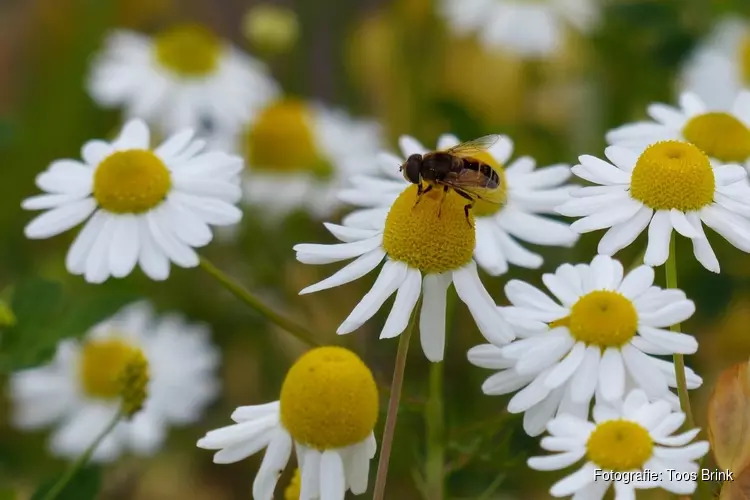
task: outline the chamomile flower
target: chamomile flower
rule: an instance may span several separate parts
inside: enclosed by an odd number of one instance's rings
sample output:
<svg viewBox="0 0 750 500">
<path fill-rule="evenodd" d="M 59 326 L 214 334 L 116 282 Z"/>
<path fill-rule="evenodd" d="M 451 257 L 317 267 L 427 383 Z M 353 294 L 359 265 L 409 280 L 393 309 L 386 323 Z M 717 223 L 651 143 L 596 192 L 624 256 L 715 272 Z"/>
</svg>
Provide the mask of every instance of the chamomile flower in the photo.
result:
<svg viewBox="0 0 750 500">
<path fill-rule="evenodd" d="M 501 204 L 492 204 L 479 200 L 472 209 L 476 224 L 476 246 L 473 256 L 479 266 L 491 275 L 501 275 L 508 271 L 509 265 L 535 269 L 542 265 L 544 258 L 522 246 L 518 240 L 538 245 L 572 247 L 580 237 L 566 223 L 543 216 L 555 213 L 553 209 L 569 199 L 572 186 L 562 185 L 570 176 L 570 166 L 561 164 L 535 170 L 535 160 L 527 156 L 521 157 L 509 163 L 513 150 L 513 142 L 507 137 L 502 135 L 500 140 L 485 153 L 477 155 L 498 173 L 504 200 Z M 409 184 L 398 169 L 410 155 L 429 152 L 419 142 L 407 135 L 400 138 L 401 157 L 388 153 L 381 153 L 378 158 L 379 168 L 386 177 L 361 175 L 352 178 L 352 186 L 339 192 L 340 199 L 350 204 L 367 208 L 353 212 L 344 218 L 344 224 L 359 227 L 377 227 L 394 202 Z M 461 142 L 453 135 L 445 134 L 438 139 L 437 149 L 447 149 Z"/>
<path fill-rule="evenodd" d="M 729 111 L 722 111 L 708 108 L 695 93 L 683 93 L 680 98 L 680 108 L 658 103 L 648 106 L 648 113 L 654 121 L 627 124 L 607 133 L 607 141 L 612 144 L 641 150 L 649 145 L 659 141 L 676 140 L 691 142 L 711 158 L 723 163 L 740 163 L 750 167 L 750 91 L 741 91 L 735 98 Z"/>
<path fill-rule="evenodd" d="M 357 258 L 332 276 L 302 290 L 300 294 L 312 293 L 342 285 L 360 278 L 385 262 L 373 286 L 339 327 L 337 334 L 352 333 L 372 317 L 392 294 L 396 293 L 395 301 L 379 338 L 394 338 L 405 330 L 415 307 L 422 296 L 419 324 L 420 339 L 425 356 L 433 362 L 442 361 L 444 353 L 447 288 L 453 284 L 459 297 L 468 307 L 482 334 L 498 343 L 513 340 L 513 332 L 497 310 L 494 302 L 481 282 L 472 256 L 476 246 L 473 215 L 466 218 L 464 210 L 466 200 L 454 192 L 435 189 L 422 194 L 417 205 L 417 186 L 413 184 L 402 190 L 386 214 L 382 209 L 379 218 L 370 218 L 372 229 L 326 224 L 327 229 L 342 243 L 333 245 L 299 244 L 294 247 L 298 261 L 307 264 L 326 264 Z"/>
<path fill-rule="evenodd" d="M 679 408 L 679 402 L 668 388 L 677 386 L 673 363 L 652 357 L 677 353 L 691 354 L 697 351 L 697 342 L 692 336 L 664 329 L 689 318 L 695 310 L 695 305 L 678 289 L 665 290 L 653 285 L 654 269 L 644 265 L 625 275 L 621 263 L 600 254 L 589 264 L 563 264 L 553 273 L 543 275 L 543 281 L 556 300 L 529 284 L 518 280 L 509 281 L 504 289 L 511 306 L 500 308 L 520 338 L 506 345 L 492 343 L 478 346 L 469 351 L 469 361 L 476 366 L 501 370 L 484 381 L 482 389 L 488 396 L 516 393 L 508 403 L 509 413 L 524 413 L 524 428 L 529 435 L 539 435 L 555 414 L 570 413 L 586 418 L 591 400 L 596 395 L 598 400 L 613 401 L 623 397 L 628 386 L 641 387 L 653 399 L 668 399 Z M 688 368 L 687 382 L 690 389 L 700 386 L 703 381 Z M 542 329 L 528 329 L 530 322 L 540 322 L 548 326 Z"/>
<path fill-rule="evenodd" d="M 165 441 L 169 427 L 194 423 L 217 394 L 219 383 L 215 376 L 215 370 L 219 362 L 219 352 L 210 344 L 209 331 L 205 326 L 186 323 L 180 316 L 170 315 L 156 318 L 147 302 L 139 302 L 123 308 L 118 314 L 94 327 L 82 340 L 65 340 L 59 344 L 53 361 L 46 365 L 13 374 L 9 383 L 14 425 L 25 431 L 55 426 L 49 444 L 52 454 L 75 459 L 84 451 L 112 420 L 120 407 L 120 384 L 117 379 L 134 354 L 140 351 L 148 361 L 149 379 L 144 407 L 130 420 L 120 421 L 95 450 L 93 460 L 100 462 L 111 461 L 128 451 L 142 456 L 156 453 Z"/>
<path fill-rule="evenodd" d="M 599 9 L 595 0 L 546 0 L 530 2 L 523 0 L 441 0 L 441 12 L 449 27 L 458 35 L 466 35 L 476 33 L 484 46 L 491 49 L 504 49 L 527 58 L 547 57 L 557 51 L 563 43 L 566 27 L 572 27 L 584 33 L 591 31 L 599 22 Z"/>
<path fill-rule="evenodd" d="M 230 415 L 235 424 L 208 432 L 196 445 L 200 448 L 219 451 L 213 456 L 216 464 L 234 463 L 250 456 L 266 447 L 266 452 L 253 484 L 253 500 L 272 500 L 279 476 L 288 463 L 293 447 L 296 452 L 300 481 L 296 498 L 328 500 L 342 499 L 348 490 L 357 495 L 365 493 L 368 487 L 369 464 L 376 452 L 377 445 L 373 432 L 379 412 L 378 392 L 372 373 L 356 354 L 341 347 L 320 347 L 309 351 L 297 360 L 287 374 L 282 387 L 279 401 L 260 405 L 239 407 Z M 294 491 L 291 487 L 286 498 L 294 498 Z"/>
<path fill-rule="evenodd" d="M 702 223 L 712 228 L 734 246 L 745 252 L 750 252 L 750 189 L 745 169 L 738 165 L 718 165 L 695 145 L 684 141 L 669 140 L 652 143 L 641 152 L 619 146 L 609 146 L 604 153 L 611 163 L 589 155 L 578 157 L 581 164 L 573 167 L 573 173 L 585 180 L 600 185 L 584 187 L 572 192 L 573 199 L 556 209 L 560 214 L 573 217 L 583 216 L 571 225 L 572 230 L 582 233 L 608 228 L 598 245 L 599 254 L 611 255 L 629 245 L 648 227 L 648 244 L 643 263 L 653 266 L 663 265 L 669 256 L 670 241 L 673 228 L 678 234 L 691 239 L 695 258 L 707 269 L 718 274 L 720 270 L 719 262 L 704 232 Z"/>
<path fill-rule="evenodd" d="M 151 150 L 149 129 L 142 120 L 132 120 L 124 126 L 119 136 L 112 143 L 94 139 L 85 144 L 81 153 L 83 161 L 64 159 L 53 162 L 46 171 L 37 176 L 36 185 L 47 193 L 26 199 L 21 206 L 28 210 L 47 210 L 30 222 L 25 229 L 26 236 L 33 239 L 46 239 L 68 230 L 88 219 L 67 253 L 66 267 L 73 275 L 83 275 L 89 283 L 102 283 L 111 276 L 119 278 L 128 276 L 137 264 L 153 280 L 166 280 L 170 271 L 170 261 L 182 267 L 195 267 L 200 262 L 194 248 L 206 246 L 213 238 L 209 225 L 224 226 L 238 223 L 242 212 L 234 205 L 241 197 L 239 173 L 242 169 L 242 159 L 219 152 L 200 153 L 206 143 L 193 139 L 193 131 L 187 130 L 176 134 L 155 149 Z"/>
<path fill-rule="evenodd" d="M 377 171 L 375 159 L 381 145 L 381 134 L 379 126 L 373 122 L 351 118 L 341 111 L 291 98 L 283 98 L 272 102 L 244 126 L 240 133 L 222 132 L 215 135 L 214 144 L 218 149 L 236 152 L 244 157 L 247 167 L 244 177 L 244 201 L 261 209 L 260 213 L 272 219 L 289 214 L 293 210 L 303 210 L 317 218 L 329 217 L 342 204 L 335 196 L 352 175 Z"/>
<path fill-rule="evenodd" d="M 727 17 L 716 24 L 712 33 L 696 49 L 683 68 L 680 84 L 681 90 L 695 92 L 711 109 L 726 110 L 731 108 L 734 97 L 741 89 L 750 88 L 750 24 L 744 19 L 737 17 Z"/>
<path fill-rule="evenodd" d="M 661 488 L 678 495 L 690 495 L 696 490 L 696 481 L 677 477 L 698 471 L 698 460 L 709 451 L 709 443 L 705 441 L 692 442 L 701 430 L 696 428 L 674 435 L 686 419 L 683 413 L 674 410 L 664 401 L 650 402 L 643 390 L 632 390 L 624 400 L 610 405 L 596 405 L 593 412 L 593 422 L 570 415 L 561 415 L 547 425 L 550 435 L 542 439 L 541 447 L 557 454 L 530 458 L 527 464 L 533 469 L 542 471 L 561 470 L 585 459 L 584 465 L 580 469 L 554 484 L 549 491 L 553 497 L 568 497 L 601 500 L 612 485 L 616 500 L 634 499 L 636 489 Z M 616 473 L 620 473 L 618 480 L 609 478 Z M 649 471 L 639 477 L 633 473 Z"/>
<path fill-rule="evenodd" d="M 103 51 L 94 59 L 88 85 L 92 98 L 102 107 L 121 107 L 128 118 L 143 118 L 158 127 L 162 133 L 171 134 L 186 128 L 217 127 L 236 127 L 249 118 L 255 111 L 277 95 L 279 91 L 264 65 L 238 50 L 203 26 L 188 24 L 175 26 L 153 37 L 127 31 L 116 31 L 107 38 Z"/>
</svg>

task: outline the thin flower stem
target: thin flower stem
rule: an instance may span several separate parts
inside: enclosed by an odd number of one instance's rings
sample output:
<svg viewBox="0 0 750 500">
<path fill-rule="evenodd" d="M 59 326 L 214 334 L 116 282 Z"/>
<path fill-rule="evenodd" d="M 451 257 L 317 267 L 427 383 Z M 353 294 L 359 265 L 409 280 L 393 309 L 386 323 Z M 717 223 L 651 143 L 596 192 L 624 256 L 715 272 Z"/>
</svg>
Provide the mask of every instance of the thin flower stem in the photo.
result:
<svg viewBox="0 0 750 500">
<path fill-rule="evenodd" d="M 204 257 L 200 256 L 200 267 L 214 278 L 231 293 L 240 300 L 270 321 L 288 332 L 302 342 L 310 346 L 315 347 L 319 345 L 312 333 L 302 326 L 277 313 L 263 303 L 249 291 L 219 269 Z"/>
<path fill-rule="evenodd" d="M 390 395 L 377 472 L 373 496 L 373 500 L 383 500 L 384 496 L 390 457 L 397 420 L 401 392 L 403 384 L 408 351 L 411 337 L 417 318 L 421 300 L 419 300 L 415 306 L 406 329 L 400 336 L 395 363 Z"/>
<path fill-rule="evenodd" d="M 688 429 L 693 429 L 695 425 L 693 418 L 687 387 L 684 358 L 682 354 L 674 354 L 674 362 L 678 393 L 681 408 L 686 417 L 686 424 Z M 670 241 L 669 256 L 665 266 L 666 274 L 666 287 L 674 289 L 678 288 L 677 277 L 676 238 L 673 233 Z M 670 331 L 677 332 L 681 331 L 680 323 L 670 326 Z"/>
<path fill-rule="evenodd" d="M 96 449 L 103 440 L 114 428 L 120 421 L 123 416 L 123 412 L 119 411 L 114 418 L 77 460 L 72 464 L 66 472 L 48 491 L 41 500 L 54 500 L 63 491 L 65 487 L 80 469 L 84 467 L 88 462 Z"/>
</svg>

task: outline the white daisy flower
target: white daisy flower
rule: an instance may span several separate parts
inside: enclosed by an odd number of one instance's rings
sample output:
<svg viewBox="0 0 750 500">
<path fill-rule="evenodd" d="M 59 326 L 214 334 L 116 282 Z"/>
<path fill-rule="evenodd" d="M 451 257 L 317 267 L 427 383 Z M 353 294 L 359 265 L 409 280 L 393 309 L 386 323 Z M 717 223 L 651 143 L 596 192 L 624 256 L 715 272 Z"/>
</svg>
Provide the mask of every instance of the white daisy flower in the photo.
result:
<svg viewBox="0 0 750 500">
<path fill-rule="evenodd" d="M 426 357 L 434 362 L 443 360 L 445 340 L 446 292 L 452 282 L 459 297 L 468 307 L 482 335 L 499 343 L 513 340 L 513 332 L 497 310 L 494 302 L 480 280 L 473 257 L 476 241 L 473 216 L 466 217 L 464 209 L 467 201 L 453 191 L 433 190 L 423 193 L 417 205 L 417 186 L 413 184 L 404 189 L 388 210 L 382 210 L 379 219 L 371 218 L 372 229 L 326 224 L 327 229 L 342 243 L 333 245 L 299 244 L 294 247 L 298 261 L 308 264 L 326 264 L 357 258 L 332 276 L 302 290 L 301 295 L 342 285 L 360 278 L 374 269 L 385 259 L 385 263 L 373 287 L 363 298 L 337 330 L 337 334 L 347 334 L 357 329 L 373 316 L 391 295 L 398 292 L 389 316 L 379 338 L 392 338 L 401 334 L 407 327 L 413 310 L 422 295 L 419 323 L 420 339 Z"/>
<path fill-rule="evenodd" d="M 507 136 L 503 136 L 486 153 L 478 155 L 498 173 L 504 193 L 504 203 L 492 204 L 479 200 L 472 209 L 476 222 L 476 245 L 474 257 L 480 267 L 491 275 L 497 276 L 508 272 L 509 264 L 525 268 L 538 269 L 543 263 L 543 257 L 523 247 L 517 240 L 538 245 L 572 247 L 580 237 L 566 223 L 543 216 L 556 213 L 555 208 L 570 199 L 571 186 L 562 184 L 570 177 L 570 166 L 562 164 L 536 169 L 535 160 L 525 155 L 508 164 L 513 152 L 513 143 Z M 378 226 L 393 202 L 409 184 L 398 169 L 411 154 L 427 154 L 427 149 L 412 137 L 402 136 L 399 141 L 402 157 L 383 152 L 377 157 L 380 168 L 386 176 L 356 176 L 351 179 L 352 187 L 339 192 L 339 198 L 347 203 L 369 208 L 353 212 L 344 218 L 344 225 L 367 227 Z M 438 139 L 437 149 L 442 150 L 459 144 L 459 139 L 446 133 Z"/>
<path fill-rule="evenodd" d="M 214 144 L 218 149 L 230 151 L 244 156 L 247 167 L 243 182 L 244 202 L 262 208 L 261 215 L 272 220 L 300 209 L 319 219 L 331 216 L 342 204 L 335 194 L 344 187 L 353 175 L 377 171 L 375 158 L 382 146 L 381 128 L 372 121 L 353 119 L 341 111 L 291 98 L 282 98 L 273 102 L 247 123 L 239 133 L 221 132 L 215 135 Z"/>
<path fill-rule="evenodd" d="M 681 290 L 653 287 L 654 269 L 644 265 L 625 275 L 621 263 L 601 254 L 589 264 L 563 264 L 552 274 L 543 274 L 543 281 L 556 300 L 529 284 L 514 279 L 506 284 L 505 292 L 511 306 L 500 308 L 520 338 L 506 345 L 492 343 L 475 347 L 468 352 L 469 361 L 476 366 L 501 370 L 486 380 L 482 387 L 484 393 L 490 395 L 508 394 L 520 390 L 508 403 L 509 413 L 524 413 L 524 430 L 531 436 L 540 434 L 549 420 L 556 414 L 570 413 L 586 419 L 591 400 L 613 401 L 623 397 L 628 386 L 643 388 L 653 399 L 667 399 L 679 409 L 679 400 L 668 388 L 677 386 L 673 363 L 652 357 L 673 354 L 693 354 L 699 345 L 692 336 L 665 329 L 689 318 L 695 312 L 695 306 Z M 686 368 L 688 389 L 698 388 L 703 381 L 693 372 Z M 528 329 L 528 323 L 533 321 L 547 324 L 543 329 Z"/>
<path fill-rule="evenodd" d="M 128 118 L 142 118 L 159 127 L 162 133 L 171 134 L 186 128 L 217 127 L 236 127 L 248 119 L 259 108 L 279 94 L 278 86 L 269 75 L 265 65 L 241 52 L 204 27 L 197 25 L 177 25 L 152 38 L 129 31 L 116 31 L 107 38 L 104 50 L 94 59 L 88 85 L 91 97 L 102 107 L 122 107 Z"/>
<path fill-rule="evenodd" d="M 750 24 L 745 19 L 737 17 L 727 17 L 717 23 L 713 31 L 704 42 L 700 44 L 684 66 L 680 80 L 680 90 L 696 92 L 711 109 L 730 110 L 735 95 L 744 88 L 750 87 Z"/>
<path fill-rule="evenodd" d="M 210 331 L 206 326 L 186 323 L 179 315 L 166 315 L 157 319 L 148 303 L 140 302 L 126 307 L 113 317 L 92 328 L 83 340 L 65 340 L 59 344 L 55 358 L 48 365 L 14 373 L 10 379 L 9 386 L 13 407 L 13 422 L 16 427 L 26 430 L 55 426 L 49 444 L 51 452 L 56 456 L 77 458 L 112 421 L 120 406 L 120 384 L 117 378 L 134 353 L 140 350 L 149 362 L 149 380 L 145 405 L 131 420 L 119 422 L 94 451 L 93 460 L 99 462 L 111 461 L 128 451 L 141 455 L 152 455 L 163 445 L 169 427 L 194 423 L 218 393 L 220 383 L 214 374 L 220 360 L 219 353 L 210 342 Z"/>
<path fill-rule="evenodd" d="M 687 142 L 671 140 L 653 143 L 641 152 L 618 146 L 609 146 L 604 153 L 611 163 L 589 155 L 579 157 L 581 164 L 573 167 L 573 174 L 598 185 L 581 188 L 572 192 L 574 198 L 556 209 L 563 215 L 582 218 L 571 225 L 571 229 L 583 233 L 609 228 L 598 244 L 598 253 L 610 255 L 629 245 L 648 227 L 648 244 L 644 259 L 645 265 L 660 266 L 668 259 L 672 230 L 692 240 L 695 258 L 708 270 L 718 273 L 720 269 L 719 262 L 703 230 L 702 223 L 713 229 L 741 251 L 750 252 L 750 189 L 745 169 L 738 165 L 716 165 L 696 146 Z"/>
<path fill-rule="evenodd" d="M 53 162 L 46 171 L 37 176 L 36 185 L 47 193 L 26 199 L 21 206 L 28 210 L 47 210 L 26 225 L 25 236 L 34 239 L 45 239 L 59 234 L 89 219 L 68 251 L 65 267 L 74 275 L 83 275 L 89 283 L 102 283 L 111 276 L 119 278 L 128 276 L 137 264 L 154 280 L 165 280 L 169 275 L 170 261 L 182 267 L 198 266 L 199 259 L 193 248 L 206 246 L 213 238 L 209 225 L 222 226 L 238 223 L 243 213 L 234 205 L 241 197 L 239 174 L 242 169 L 242 159 L 219 152 L 200 153 L 206 143 L 193 139 L 193 131 L 186 130 L 175 135 L 155 149 L 151 150 L 149 129 L 143 121 L 133 120 L 126 124 L 118 138 L 111 142 L 93 140 L 85 144 L 81 153 L 83 161 L 64 159 Z"/>
<path fill-rule="evenodd" d="M 484 46 L 491 49 L 504 49 L 527 58 L 536 58 L 549 56 L 558 50 L 563 44 L 566 27 L 571 27 L 586 34 L 594 29 L 599 22 L 600 17 L 599 6 L 595 0 L 546 0 L 530 2 L 523 0 L 441 0 L 440 11 L 447 24 L 457 34 L 461 36 L 476 33 Z"/>
<path fill-rule="evenodd" d="M 607 133 L 607 141 L 612 144 L 641 150 L 649 145 L 659 141 L 674 140 L 686 141 L 692 143 L 714 160 L 724 163 L 740 163 L 750 168 L 750 91 L 741 91 L 735 98 L 729 111 L 723 111 L 709 108 L 695 93 L 683 93 L 680 98 L 680 108 L 658 103 L 648 106 L 648 114 L 655 121 L 647 121 L 624 125 Z"/>
<path fill-rule="evenodd" d="M 593 412 L 593 422 L 570 415 L 561 415 L 547 425 L 550 435 L 541 440 L 541 447 L 557 454 L 532 458 L 527 461 L 530 468 L 543 471 L 564 469 L 584 459 L 585 463 L 580 469 L 554 484 L 549 491 L 554 498 L 569 497 L 591 500 L 601 500 L 609 488 L 613 485 L 616 500 L 635 499 L 637 489 L 661 488 L 678 495 L 690 495 L 696 490 L 696 480 L 689 480 L 689 474 L 699 472 L 698 460 L 709 451 L 708 441 L 690 442 L 701 432 L 698 428 L 674 435 L 686 419 L 683 413 L 673 411 L 665 401 L 650 402 L 643 390 L 632 390 L 623 401 L 610 405 L 597 405 Z"/>
<path fill-rule="evenodd" d="M 379 412 L 379 398 L 376 384 L 371 372 L 355 353 L 340 347 L 320 347 L 309 351 L 296 361 L 287 374 L 281 390 L 280 400 L 272 403 L 237 408 L 231 416 L 235 424 L 208 432 L 196 445 L 200 448 L 219 451 L 213 456 L 216 464 L 234 463 L 267 448 L 253 485 L 253 500 L 272 500 L 278 479 L 288 462 L 294 447 L 301 478 L 299 499 L 341 500 L 349 489 L 355 495 L 366 493 L 368 486 L 369 464 L 376 452 L 377 444 L 373 432 Z"/>
</svg>

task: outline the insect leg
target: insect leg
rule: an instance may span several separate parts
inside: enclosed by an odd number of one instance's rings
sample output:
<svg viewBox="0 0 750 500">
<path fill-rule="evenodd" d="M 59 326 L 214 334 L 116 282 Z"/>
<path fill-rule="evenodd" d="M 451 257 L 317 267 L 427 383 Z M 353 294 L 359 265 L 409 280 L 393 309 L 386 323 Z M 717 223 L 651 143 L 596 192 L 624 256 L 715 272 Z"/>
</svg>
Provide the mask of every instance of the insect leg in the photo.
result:
<svg viewBox="0 0 750 500">
<path fill-rule="evenodd" d="M 475 200 L 467 193 L 463 191 L 458 189 L 454 189 L 456 193 L 468 200 L 470 202 L 464 206 L 464 209 L 466 220 L 470 227 L 473 227 L 470 221 L 469 216 L 469 210 L 474 207 Z"/>
<path fill-rule="evenodd" d="M 444 202 L 448 191 L 449 190 L 449 186 L 444 186 L 443 192 L 441 198 L 439 206 L 438 214 L 438 218 L 441 216 L 442 208 Z"/>
<path fill-rule="evenodd" d="M 422 190 L 422 185 L 421 182 L 418 186 L 417 197 L 413 207 L 416 207 L 417 205 L 421 200 L 423 195 L 429 192 L 433 189 L 433 185 L 428 185 L 426 189 Z"/>
</svg>

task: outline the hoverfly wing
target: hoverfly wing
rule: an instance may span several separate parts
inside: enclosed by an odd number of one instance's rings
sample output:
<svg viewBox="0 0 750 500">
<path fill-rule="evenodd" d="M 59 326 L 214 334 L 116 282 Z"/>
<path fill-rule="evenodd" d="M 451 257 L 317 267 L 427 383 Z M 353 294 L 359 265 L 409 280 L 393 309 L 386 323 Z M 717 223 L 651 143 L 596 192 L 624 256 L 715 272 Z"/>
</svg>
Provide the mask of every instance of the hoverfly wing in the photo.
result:
<svg viewBox="0 0 750 500">
<path fill-rule="evenodd" d="M 488 135 L 469 141 L 461 143 L 444 151 L 447 153 L 462 157 L 470 157 L 479 153 L 486 151 L 498 142 L 501 135 L 493 134 L 492 135 Z"/>
<path fill-rule="evenodd" d="M 450 173 L 441 183 L 450 187 L 464 192 L 477 199 L 483 200 L 492 203 L 497 203 L 503 196 L 502 191 L 498 189 L 499 185 L 497 180 L 488 177 L 479 171 L 472 169 L 463 169 L 457 173 Z"/>
</svg>

